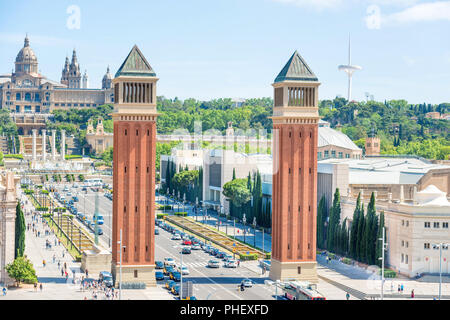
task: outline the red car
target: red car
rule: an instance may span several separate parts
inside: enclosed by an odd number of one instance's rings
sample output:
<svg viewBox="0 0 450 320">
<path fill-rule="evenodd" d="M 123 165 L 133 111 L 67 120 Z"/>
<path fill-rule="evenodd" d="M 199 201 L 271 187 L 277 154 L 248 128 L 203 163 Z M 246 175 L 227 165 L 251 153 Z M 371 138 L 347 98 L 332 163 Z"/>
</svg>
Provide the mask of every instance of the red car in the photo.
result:
<svg viewBox="0 0 450 320">
<path fill-rule="evenodd" d="M 192 244 L 191 240 L 184 240 L 183 243 L 183 245 L 191 245 Z"/>
</svg>

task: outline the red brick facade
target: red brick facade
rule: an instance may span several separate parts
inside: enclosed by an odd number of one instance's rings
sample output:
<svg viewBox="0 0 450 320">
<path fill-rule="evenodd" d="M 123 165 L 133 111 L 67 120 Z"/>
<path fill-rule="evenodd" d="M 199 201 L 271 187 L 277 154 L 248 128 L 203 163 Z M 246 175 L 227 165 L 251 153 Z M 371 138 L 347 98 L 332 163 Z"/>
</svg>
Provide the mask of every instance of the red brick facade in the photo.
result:
<svg viewBox="0 0 450 320">
<path fill-rule="evenodd" d="M 273 210 L 272 217 L 272 258 L 282 262 L 300 262 L 316 260 L 316 248 L 317 166 L 318 124 L 274 124 L 274 144 L 273 157 L 274 169 L 272 199 Z"/>
<path fill-rule="evenodd" d="M 114 137 L 113 210 L 113 239 L 120 239 L 120 229 L 122 229 L 123 245 L 127 247 L 123 250 L 122 265 L 154 265 L 155 193 L 156 121 L 127 121 L 115 120 L 114 125 Z M 113 264 L 119 264 L 119 257 L 117 240 L 112 242 L 112 256 Z"/>
</svg>

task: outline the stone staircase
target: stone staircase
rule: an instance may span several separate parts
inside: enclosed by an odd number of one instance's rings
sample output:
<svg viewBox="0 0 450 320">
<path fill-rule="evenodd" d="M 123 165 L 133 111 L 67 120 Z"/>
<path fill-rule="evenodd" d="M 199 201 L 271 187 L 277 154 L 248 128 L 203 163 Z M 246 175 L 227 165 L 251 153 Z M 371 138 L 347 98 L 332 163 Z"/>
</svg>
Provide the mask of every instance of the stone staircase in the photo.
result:
<svg viewBox="0 0 450 320">
<path fill-rule="evenodd" d="M 8 144 L 8 138 L 6 137 L 0 136 L 0 150 L 3 154 L 7 154 L 9 153 Z"/>
</svg>

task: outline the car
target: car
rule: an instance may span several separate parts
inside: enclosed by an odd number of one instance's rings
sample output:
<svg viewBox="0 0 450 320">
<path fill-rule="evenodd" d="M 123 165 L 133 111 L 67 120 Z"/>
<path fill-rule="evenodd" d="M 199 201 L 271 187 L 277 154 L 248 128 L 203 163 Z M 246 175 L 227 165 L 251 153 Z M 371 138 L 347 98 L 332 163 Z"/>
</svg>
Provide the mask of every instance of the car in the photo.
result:
<svg viewBox="0 0 450 320">
<path fill-rule="evenodd" d="M 73 205 L 74 203 L 73 199 L 69 200 L 68 205 L 69 203 L 69 206 Z"/>
<path fill-rule="evenodd" d="M 241 281 L 241 285 L 243 284 L 244 287 L 252 287 L 253 283 L 253 281 L 247 278 L 248 279 L 244 279 Z"/>
<path fill-rule="evenodd" d="M 164 280 L 164 273 L 160 271 L 156 271 L 155 274 L 156 281 L 157 280 Z"/>
<path fill-rule="evenodd" d="M 72 199 L 74 202 L 78 202 L 79 200 L 77 196 L 73 196 Z"/>
<path fill-rule="evenodd" d="M 169 290 L 171 290 L 171 286 L 176 283 L 174 282 L 176 281 L 171 280 L 167 280 L 165 283 L 165 288 Z"/>
<path fill-rule="evenodd" d="M 67 192 L 66 195 L 67 197 L 71 197 L 72 195 L 72 193 L 71 192 Z"/>
<path fill-rule="evenodd" d="M 172 293 L 177 296 L 179 295 L 180 285 L 174 285 L 171 290 Z"/>
<path fill-rule="evenodd" d="M 100 228 L 99 227 L 97 231 L 98 235 L 103 235 L 103 230 Z"/>
<path fill-rule="evenodd" d="M 73 184 L 72 188 L 73 187 L 74 188 L 78 188 L 78 184 Z"/>
<path fill-rule="evenodd" d="M 163 268 L 163 272 L 165 275 L 169 275 L 170 277 L 170 273 L 175 270 L 174 269 L 172 266 L 166 266 Z"/>
<path fill-rule="evenodd" d="M 218 260 L 209 260 L 208 263 L 208 267 L 213 268 L 218 268 L 220 267 L 219 262 Z"/>
<path fill-rule="evenodd" d="M 211 255 L 216 256 L 220 251 L 218 249 L 214 248 L 210 251 L 210 253 Z"/>
<path fill-rule="evenodd" d="M 173 258 L 165 258 L 164 261 L 164 265 L 167 266 L 175 266 L 175 262 Z"/>
<path fill-rule="evenodd" d="M 198 244 L 193 244 L 191 247 L 192 250 L 200 250 L 201 248 L 202 247 Z"/>
<path fill-rule="evenodd" d="M 99 274 L 99 281 L 103 283 L 108 287 L 112 287 L 113 285 L 113 278 L 111 273 L 106 271 L 101 271 Z"/>
<path fill-rule="evenodd" d="M 171 273 L 172 277 L 172 278 L 174 281 L 179 282 L 181 281 L 181 273 L 177 271 Z"/>
<path fill-rule="evenodd" d="M 63 190 L 63 192 L 68 192 L 69 190 L 67 186 L 65 186 Z"/>
<path fill-rule="evenodd" d="M 185 246 L 187 247 L 183 247 L 181 253 L 184 254 L 191 254 L 191 247 L 189 246 Z"/>
<path fill-rule="evenodd" d="M 221 259 L 223 259 L 225 257 L 225 253 L 219 251 L 216 255 L 216 258 Z"/>
<path fill-rule="evenodd" d="M 188 245 L 189 247 L 192 243 L 191 240 L 185 240 L 181 243 L 184 245 Z"/>
<path fill-rule="evenodd" d="M 157 261 L 155 262 L 156 268 L 157 269 L 163 269 L 164 267 L 164 263 L 161 261 Z"/>
<path fill-rule="evenodd" d="M 158 228 L 155 228 L 155 235 L 159 235 L 160 233 Z"/>
<path fill-rule="evenodd" d="M 236 268 L 237 266 L 237 261 L 232 259 L 229 259 L 229 260 L 225 262 L 224 266 L 228 268 Z"/>
<path fill-rule="evenodd" d="M 224 258 L 223 256 L 223 261 L 226 261 L 233 260 L 233 256 L 228 254 L 225 254 Z"/>
<path fill-rule="evenodd" d="M 174 234 L 171 239 L 174 240 L 181 240 L 181 238 L 179 234 Z"/>
<path fill-rule="evenodd" d="M 183 266 L 182 268 L 178 268 L 178 271 L 182 273 L 182 275 L 188 275 L 190 274 L 189 269 L 187 266 Z"/>
<path fill-rule="evenodd" d="M 83 186 L 82 191 L 86 191 L 87 193 L 87 189 L 88 188 L 84 187 Z"/>
</svg>

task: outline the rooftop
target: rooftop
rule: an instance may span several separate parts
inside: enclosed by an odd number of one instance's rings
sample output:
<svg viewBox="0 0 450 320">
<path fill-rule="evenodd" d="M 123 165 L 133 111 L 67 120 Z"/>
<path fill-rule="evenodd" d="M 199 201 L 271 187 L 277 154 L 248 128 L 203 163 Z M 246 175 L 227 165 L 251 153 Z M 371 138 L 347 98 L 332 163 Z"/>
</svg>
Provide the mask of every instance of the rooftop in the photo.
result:
<svg viewBox="0 0 450 320">
<path fill-rule="evenodd" d="M 154 71 L 142 53 L 135 44 L 132 49 L 116 73 L 114 77 L 125 76 L 140 76 L 155 77 L 156 75 Z"/>
<path fill-rule="evenodd" d="M 311 69 L 297 51 L 295 51 L 281 71 L 276 78 L 274 82 L 291 81 L 313 81 L 317 82 L 318 79 Z"/>
<path fill-rule="evenodd" d="M 352 150 L 361 150 L 348 136 L 341 132 L 337 130 L 325 126 L 321 126 L 318 130 L 318 148 L 323 147 L 329 145 L 340 147 Z"/>
</svg>

